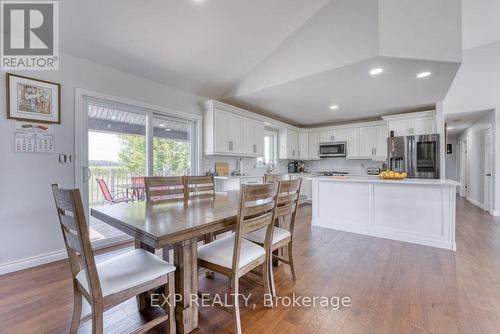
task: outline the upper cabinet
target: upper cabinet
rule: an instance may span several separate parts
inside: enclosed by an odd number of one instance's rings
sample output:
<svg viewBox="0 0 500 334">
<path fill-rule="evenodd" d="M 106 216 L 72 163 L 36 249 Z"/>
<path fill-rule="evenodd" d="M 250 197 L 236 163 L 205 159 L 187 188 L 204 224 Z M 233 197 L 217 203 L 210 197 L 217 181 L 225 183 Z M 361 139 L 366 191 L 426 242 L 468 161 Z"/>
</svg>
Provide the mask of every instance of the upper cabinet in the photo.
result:
<svg viewBox="0 0 500 334">
<path fill-rule="evenodd" d="M 318 160 L 320 159 L 319 154 L 320 132 L 309 132 L 308 137 L 308 146 L 309 144 L 308 150 L 309 160 Z"/>
<path fill-rule="evenodd" d="M 238 115 L 228 111 L 212 107 L 208 107 L 204 112 L 204 154 L 209 155 L 227 155 L 236 156 L 259 157 L 264 155 L 264 123 L 256 120 Z"/>
<path fill-rule="evenodd" d="M 385 160 L 387 156 L 387 126 L 384 124 L 367 124 L 347 129 L 347 152 L 346 157 L 349 159 L 362 159 Z"/>
<path fill-rule="evenodd" d="M 304 132 L 300 131 L 298 134 L 298 153 L 299 159 L 304 160 L 308 160 L 309 158 L 309 136 L 308 132 Z"/>
<path fill-rule="evenodd" d="M 394 132 L 394 136 L 407 136 L 416 135 L 433 134 L 437 132 L 435 111 L 424 111 L 413 113 L 403 114 L 397 115 L 385 116 L 382 118 L 388 122 L 388 128 L 389 134 L 392 130 Z"/>
<path fill-rule="evenodd" d="M 320 131 L 320 142 L 343 142 L 347 141 L 347 130 L 345 129 L 328 129 L 330 130 L 326 130 Z"/>
<path fill-rule="evenodd" d="M 298 131 L 286 128 L 279 131 L 279 159 L 299 159 L 299 135 Z"/>
</svg>

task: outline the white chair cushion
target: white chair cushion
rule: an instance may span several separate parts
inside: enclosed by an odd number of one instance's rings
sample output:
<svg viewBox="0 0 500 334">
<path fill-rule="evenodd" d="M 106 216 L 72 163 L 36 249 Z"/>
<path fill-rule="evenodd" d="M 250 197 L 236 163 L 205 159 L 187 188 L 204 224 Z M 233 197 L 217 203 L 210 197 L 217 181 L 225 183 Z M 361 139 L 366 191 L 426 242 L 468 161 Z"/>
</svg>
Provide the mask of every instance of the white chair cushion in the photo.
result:
<svg viewBox="0 0 500 334">
<path fill-rule="evenodd" d="M 232 268 L 233 255 L 235 239 L 235 235 L 233 233 L 232 235 L 224 238 L 218 239 L 205 245 L 198 247 L 198 258 L 205 261 L 230 269 Z M 265 249 L 262 247 L 245 239 L 241 239 L 240 247 L 240 255 L 239 268 L 241 268 L 253 261 L 265 255 Z"/>
<path fill-rule="evenodd" d="M 101 286 L 103 297 L 111 295 L 153 280 L 168 273 L 175 271 L 175 267 L 169 263 L 164 261 L 153 254 L 142 249 L 137 249 L 104 261 L 95 265 L 97 270 Z M 76 278 L 88 293 L 89 289 L 85 270 L 81 270 L 76 276 Z"/>
<path fill-rule="evenodd" d="M 263 228 L 256 231 L 247 234 L 243 237 L 245 238 L 256 243 L 260 244 L 264 244 L 266 233 L 267 228 Z M 273 234 L 273 244 L 275 244 L 291 236 L 290 232 L 286 229 L 278 227 L 274 227 Z"/>
</svg>

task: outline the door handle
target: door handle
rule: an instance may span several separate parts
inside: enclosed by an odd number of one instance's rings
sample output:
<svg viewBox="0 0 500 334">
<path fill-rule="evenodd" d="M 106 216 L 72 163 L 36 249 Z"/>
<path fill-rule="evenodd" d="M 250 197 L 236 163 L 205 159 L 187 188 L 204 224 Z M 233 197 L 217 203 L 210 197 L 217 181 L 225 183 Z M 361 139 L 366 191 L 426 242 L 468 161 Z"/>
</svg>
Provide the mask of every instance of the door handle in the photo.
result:
<svg viewBox="0 0 500 334">
<path fill-rule="evenodd" d="M 86 166 L 84 168 L 83 166 L 83 171 L 84 179 L 83 177 L 84 182 L 88 182 L 90 179 L 92 175 L 92 173 L 90 169 Z"/>
<path fill-rule="evenodd" d="M 491 173 L 487 173 L 486 176 L 491 177 L 493 175 Z"/>
</svg>

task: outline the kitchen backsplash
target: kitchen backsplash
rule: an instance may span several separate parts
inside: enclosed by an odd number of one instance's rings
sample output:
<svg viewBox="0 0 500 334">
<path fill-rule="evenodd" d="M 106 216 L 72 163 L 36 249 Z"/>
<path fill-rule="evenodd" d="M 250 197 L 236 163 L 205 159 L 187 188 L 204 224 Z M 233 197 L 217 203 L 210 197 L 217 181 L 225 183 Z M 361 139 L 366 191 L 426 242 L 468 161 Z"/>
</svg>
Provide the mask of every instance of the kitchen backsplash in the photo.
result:
<svg viewBox="0 0 500 334">
<path fill-rule="evenodd" d="M 229 164 L 229 168 L 230 172 L 236 171 L 237 167 L 237 162 L 240 158 L 236 157 L 220 156 L 204 156 L 202 172 L 204 173 L 211 170 L 211 169 L 215 169 L 215 162 L 226 162 Z M 267 171 L 266 167 L 256 167 L 257 159 L 255 158 L 241 158 L 243 163 L 243 173 L 246 175 L 264 175 Z M 278 166 L 275 166 L 274 173 L 287 173 L 287 160 L 278 160 Z"/>
</svg>

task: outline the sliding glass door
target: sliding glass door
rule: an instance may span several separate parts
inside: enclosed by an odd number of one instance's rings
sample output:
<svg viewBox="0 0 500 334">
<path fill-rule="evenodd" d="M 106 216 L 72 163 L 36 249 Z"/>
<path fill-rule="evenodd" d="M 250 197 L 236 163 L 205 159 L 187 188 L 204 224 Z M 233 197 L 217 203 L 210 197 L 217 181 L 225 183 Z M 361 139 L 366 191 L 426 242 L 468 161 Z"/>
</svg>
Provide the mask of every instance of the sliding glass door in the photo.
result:
<svg viewBox="0 0 500 334">
<path fill-rule="evenodd" d="M 81 121 L 82 133 L 82 194 L 87 210 L 93 207 L 107 205 L 119 205 L 124 202 L 145 201 L 144 186 L 144 178 L 149 175 L 164 176 L 190 175 L 196 162 L 195 147 L 195 122 L 191 120 L 160 114 L 148 109 L 103 100 L 87 98 L 83 100 L 83 116 Z M 89 215 L 90 233 L 93 244 L 98 247 L 120 242 L 127 239 L 127 236 L 110 226 L 94 218 Z"/>
</svg>

